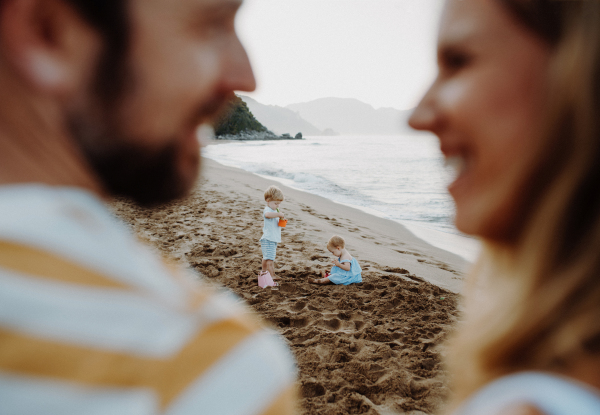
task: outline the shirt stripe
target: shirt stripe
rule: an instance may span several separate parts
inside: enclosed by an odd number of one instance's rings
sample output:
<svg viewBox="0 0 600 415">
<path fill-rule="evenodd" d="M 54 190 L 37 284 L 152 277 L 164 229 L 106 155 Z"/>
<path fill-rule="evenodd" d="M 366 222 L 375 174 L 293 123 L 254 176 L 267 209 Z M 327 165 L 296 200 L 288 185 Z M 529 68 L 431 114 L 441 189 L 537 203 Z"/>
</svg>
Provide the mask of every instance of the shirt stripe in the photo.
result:
<svg viewBox="0 0 600 415">
<path fill-rule="evenodd" d="M 263 331 L 252 335 L 236 346 L 232 353 L 225 356 L 186 390 L 176 402 L 166 411 L 166 415 L 183 415 L 192 413 L 194 407 L 199 406 L 208 414 L 215 415 L 225 415 L 229 414 L 244 415 L 259 415 L 269 406 L 272 399 L 285 391 L 294 380 L 294 368 L 290 361 L 281 358 L 285 353 L 285 343 L 277 338 L 271 333 Z M 235 391 L 234 400 L 231 391 Z"/>
<path fill-rule="evenodd" d="M 0 267 L 16 272 L 59 282 L 87 285 L 97 287 L 126 289 L 130 287 L 118 281 L 106 277 L 93 271 L 64 260 L 56 256 L 39 249 L 34 248 L 15 243 L 0 240 Z"/>
<path fill-rule="evenodd" d="M 155 390 L 160 397 L 161 406 L 165 406 L 193 381 L 252 332 L 249 328 L 241 326 L 233 321 L 222 321 L 200 333 L 178 354 L 170 359 L 160 360 L 125 354 L 109 352 L 105 350 L 85 348 L 38 339 L 10 331 L 0 330 L 0 370 L 36 376 L 56 378 L 89 385 L 108 387 L 145 387 Z"/>
<path fill-rule="evenodd" d="M 286 390 L 285 390 L 277 396 L 271 404 L 261 415 L 272 415 L 291 414 L 300 413 L 296 403 L 298 402 L 298 391 L 296 385 L 292 386 L 288 386 Z"/>
<path fill-rule="evenodd" d="M 158 396 L 150 389 L 128 388 L 93 388 L 72 382 L 58 381 L 54 379 L 44 379 L 21 375 L 0 372 L 0 413 L 11 415 L 30 415 L 34 414 L 55 415 L 152 415 L 159 414 Z"/>
<path fill-rule="evenodd" d="M 18 186 L 0 186 L 0 239 L 51 253 L 64 260 L 130 286 L 152 292 L 177 304 L 186 299 L 188 292 L 182 285 L 174 281 L 158 256 L 137 241 L 130 233 L 127 227 L 113 216 L 100 200 L 87 192 L 72 188 L 63 188 L 34 185 L 22 185 Z"/>
<path fill-rule="evenodd" d="M 0 326 L 17 329 L 34 337 L 117 351 L 135 353 L 157 358 L 169 356 L 182 348 L 194 334 L 208 324 L 243 314 L 243 309 L 226 295 L 214 295 L 205 299 L 196 310 L 174 309 L 147 295 L 129 291 L 105 289 L 41 281 L 4 272 L 0 271 Z"/>
</svg>

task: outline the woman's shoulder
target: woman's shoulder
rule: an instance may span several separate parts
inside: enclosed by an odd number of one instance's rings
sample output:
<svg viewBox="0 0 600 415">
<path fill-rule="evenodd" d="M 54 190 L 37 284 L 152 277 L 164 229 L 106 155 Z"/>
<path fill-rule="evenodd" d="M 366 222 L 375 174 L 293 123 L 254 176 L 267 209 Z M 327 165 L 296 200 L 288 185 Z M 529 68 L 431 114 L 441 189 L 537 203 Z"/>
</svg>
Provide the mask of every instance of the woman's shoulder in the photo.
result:
<svg viewBox="0 0 600 415">
<path fill-rule="evenodd" d="M 534 406 L 526 404 L 519 404 L 515 406 L 510 407 L 505 410 L 500 414 L 493 414 L 496 415 L 550 415 L 540 411 L 539 409 Z"/>
<path fill-rule="evenodd" d="M 509 415 L 565 415 L 570 414 L 587 415 L 600 414 L 600 392 L 588 385 L 569 378 L 542 372 L 522 372 L 505 376 L 490 383 L 474 394 L 454 415 L 496 414 Z"/>
</svg>

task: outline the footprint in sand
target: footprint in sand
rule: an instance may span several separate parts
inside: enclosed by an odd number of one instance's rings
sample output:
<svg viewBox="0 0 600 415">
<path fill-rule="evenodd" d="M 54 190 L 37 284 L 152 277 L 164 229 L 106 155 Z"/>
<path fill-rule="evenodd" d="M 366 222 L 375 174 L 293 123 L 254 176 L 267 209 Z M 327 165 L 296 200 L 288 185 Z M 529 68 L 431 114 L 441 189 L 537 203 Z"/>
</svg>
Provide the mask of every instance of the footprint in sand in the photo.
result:
<svg viewBox="0 0 600 415">
<path fill-rule="evenodd" d="M 309 325 L 311 321 L 308 317 L 299 317 L 295 318 L 291 318 L 290 322 L 290 326 L 300 328 L 305 327 Z"/>
<path fill-rule="evenodd" d="M 303 382 L 300 389 L 301 391 L 301 395 L 306 398 L 313 398 L 325 395 L 326 391 L 325 387 L 319 383 L 313 382 Z"/>
<path fill-rule="evenodd" d="M 306 307 L 307 302 L 305 301 L 298 301 L 292 305 L 291 308 L 293 311 L 298 312 L 302 310 Z"/>
<path fill-rule="evenodd" d="M 340 329 L 342 325 L 340 320 L 336 318 L 329 320 L 323 320 L 323 325 L 327 328 L 332 331 L 336 331 Z"/>
</svg>

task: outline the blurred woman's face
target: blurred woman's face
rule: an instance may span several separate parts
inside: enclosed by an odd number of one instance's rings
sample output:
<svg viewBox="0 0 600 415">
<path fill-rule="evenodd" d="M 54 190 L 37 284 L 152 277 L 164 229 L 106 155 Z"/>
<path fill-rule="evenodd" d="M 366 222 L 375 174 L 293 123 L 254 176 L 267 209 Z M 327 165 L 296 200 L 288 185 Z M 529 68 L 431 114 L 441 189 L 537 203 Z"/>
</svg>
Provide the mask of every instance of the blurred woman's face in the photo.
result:
<svg viewBox="0 0 600 415">
<path fill-rule="evenodd" d="M 449 164 L 455 168 L 457 174 L 448 188 L 456 204 L 456 225 L 461 231 L 501 242 L 511 241 L 521 216 L 529 176 L 543 146 L 540 128 L 544 110 L 550 49 L 544 41 L 519 23 L 501 4 L 499 0 L 448 0 L 442 20 L 438 42 L 438 76 L 410 119 L 410 125 L 415 129 L 431 131 L 438 136 L 442 152 Z"/>
</svg>

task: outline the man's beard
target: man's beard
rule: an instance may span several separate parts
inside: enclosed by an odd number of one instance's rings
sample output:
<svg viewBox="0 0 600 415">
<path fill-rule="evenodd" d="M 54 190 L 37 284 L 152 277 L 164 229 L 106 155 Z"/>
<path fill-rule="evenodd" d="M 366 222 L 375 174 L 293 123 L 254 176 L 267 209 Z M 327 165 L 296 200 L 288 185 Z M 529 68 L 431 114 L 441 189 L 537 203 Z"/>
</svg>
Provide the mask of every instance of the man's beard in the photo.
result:
<svg viewBox="0 0 600 415">
<path fill-rule="evenodd" d="M 179 173 L 177 139 L 169 140 L 167 145 L 162 148 L 149 149 L 144 143 L 125 136 L 116 128 L 106 129 L 110 122 L 104 122 L 100 125 L 82 114 L 71 114 L 69 121 L 70 131 L 89 166 L 99 179 L 105 190 L 113 196 L 119 196 L 127 198 L 142 206 L 150 206 L 168 202 L 186 195 L 194 183 L 183 179 Z M 196 175 L 200 166 L 200 155 L 198 155 Z"/>
<path fill-rule="evenodd" d="M 79 108 L 69 114 L 68 125 L 72 136 L 90 167 L 100 180 L 105 190 L 112 195 L 127 198 L 142 206 L 150 206 L 168 202 L 187 195 L 194 183 L 200 168 L 200 154 L 180 154 L 182 150 L 178 146 L 179 140 L 175 137 L 161 141 L 167 144 L 160 148 L 149 148 L 145 140 L 129 137 L 123 132 L 124 128 L 119 123 L 119 111 L 126 94 L 134 92 L 121 87 L 117 95 L 110 97 L 104 97 L 99 94 L 91 94 L 85 108 Z M 232 94 L 216 94 L 199 107 L 189 119 L 190 130 L 200 121 L 219 113 Z M 183 163 L 195 163 L 194 177 L 184 176 L 179 169 L 182 157 L 187 159 Z M 110 73 L 97 76 L 96 85 L 108 81 Z M 133 80 L 130 74 L 126 77 L 121 73 L 119 78 Z"/>
<path fill-rule="evenodd" d="M 179 178 L 177 166 L 176 148 L 175 144 L 171 144 L 161 149 L 151 151 L 138 144 L 129 144 L 130 140 L 124 139 L 115 132 L 91 139 L 90 135 L 84 138 L 82 134 L 76 135 L 79 147 L 92 170 L 100 180 L 105 190 L 113 196 L 119 196 L 127 198 L 142 206 L 150 206 L 168 202 L 186 195 L 192 185 Z M 82 132 L 89 129 L 81 125 L 82 119 L 71 119 L 71 132 Z M 73 127 L 79 124 L 79 128 Z"/>
</svg>

